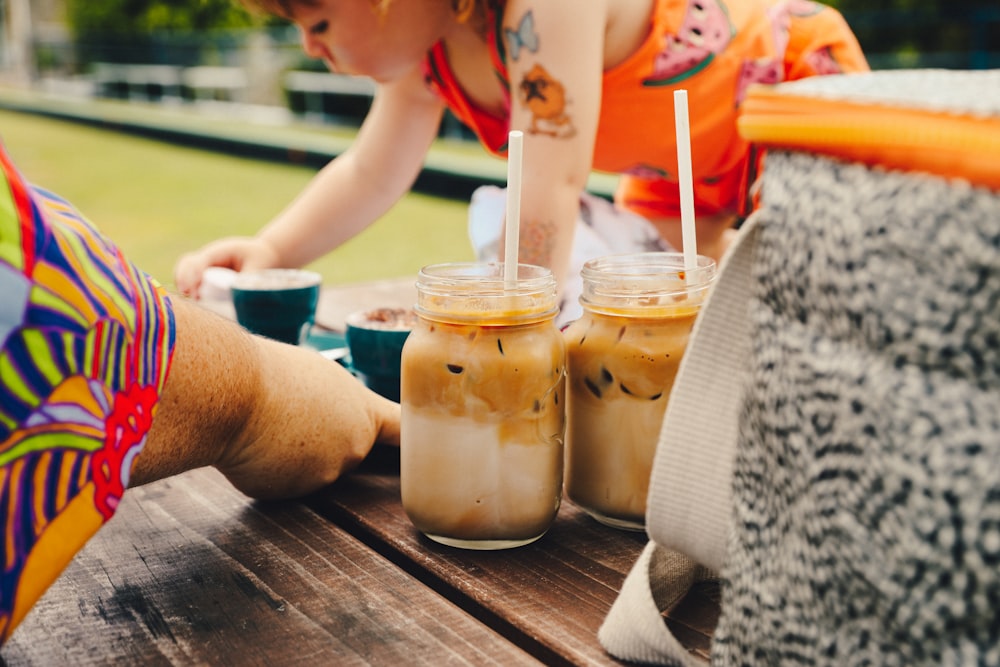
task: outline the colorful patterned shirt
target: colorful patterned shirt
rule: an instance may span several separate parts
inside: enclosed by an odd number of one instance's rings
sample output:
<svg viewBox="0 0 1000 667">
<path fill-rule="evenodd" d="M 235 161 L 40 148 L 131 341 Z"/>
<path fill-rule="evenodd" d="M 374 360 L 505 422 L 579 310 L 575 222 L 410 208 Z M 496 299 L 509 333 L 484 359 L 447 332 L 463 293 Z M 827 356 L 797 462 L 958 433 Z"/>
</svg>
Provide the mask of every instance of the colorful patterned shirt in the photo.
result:
<svg viewBox="0 0 1000 667">
<path fill-rule="evenodd" d="M 0 146 L 0 380 L 0 643 L 5 639 L 88 539 L 113 515 L 128 483 L 133 461 L 143 447 L 167 376 L 175 340 L 175 323 L 171 303 L 158 283 L 128 262 L 118 249 L 99 234 L 68 202 L 25 181 Z"/>
</svg>

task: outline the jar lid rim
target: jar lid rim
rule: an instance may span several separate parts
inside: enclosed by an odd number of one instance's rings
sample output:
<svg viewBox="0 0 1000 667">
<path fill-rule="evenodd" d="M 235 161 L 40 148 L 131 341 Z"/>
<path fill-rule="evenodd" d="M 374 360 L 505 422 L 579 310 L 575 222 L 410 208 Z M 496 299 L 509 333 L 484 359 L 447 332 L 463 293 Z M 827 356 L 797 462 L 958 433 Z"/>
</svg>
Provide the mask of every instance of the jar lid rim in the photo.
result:
<svg viewBox="0 0 1000 667">
<path fill-rule="evenodd" d="M 420 269 L 416 283 L 418 290 L 431 291 L 438 293 L 446 292 L 450 289 L 459 289 L 463 295 L 491 296 L 498 295 L 528 296 L 535 293 L 555 292 L 556 282 L 554 275 L 548 268 L 530 264 L 518 263 L 517 279 L 511 283 L 505 279 L 503 262 L 454 262 L 428 265 Z"/>
</svg>

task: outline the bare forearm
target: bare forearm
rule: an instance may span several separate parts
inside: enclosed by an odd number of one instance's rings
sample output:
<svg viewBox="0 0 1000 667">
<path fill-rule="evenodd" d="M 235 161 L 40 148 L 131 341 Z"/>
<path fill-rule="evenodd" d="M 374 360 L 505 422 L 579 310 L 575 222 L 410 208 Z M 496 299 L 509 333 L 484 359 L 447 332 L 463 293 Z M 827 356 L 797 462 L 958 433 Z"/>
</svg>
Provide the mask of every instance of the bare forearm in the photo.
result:
<svg viewBox="0 0 1000 667">
<path fill-rule="evenodd" d="M 302 266 L 337 247 L 370 225 L 399 200 L 410 188 L 418 175 L 427 152 L 437 132 L 443 112 L 443 104 L 426 90 L 421 71 L 415 71 L 412 75 L 393 83 L 380 86 L 371 110 L 351 147 L 341 156 L 322 169 L 305 190 L 277 219 L 258 235 L 276 250 L 281 265 L 292 267 Z"/>
<path fill-rule="evenodd" d="M 171 368 L 144 449 L 137 459 L 131 474 L 131 486 L 140 485 L 194 468 L 213 465 L 222 458 L 225 449 L 237 442 L 252 411 L 260 381 L 257 356 L 252 337 L 232 323 L 183 299 L 173 298 L 177 336 Z"/>
<path fill-rule="evenodd" d="M 325 166 L 290 205 L 282 213 L 259 232 L 258 237 L 266 241 L 276 251 L 281 267 L 302 267 L 331 251 L 362 231 L 386 212 L 412 184 L 416 172 L 387 192 L 385 183 L 379 184 L 361 173 L 349 152 Z"/>
<path fill-rule="evenodd" d="M 397 446 L 399 437 L 399 406 L 371 392 L 337 364 L 322 359 L 314 351 L 251 336 L 235 324 L 182 299 L 175 299 L 177 338 L 173 362 L 146 445 L 133 467 L 131 482 L 133 487 L 201 466 L 216 466 L 238 489 L 254 497 L 286 497 L 302 495 L 333 481 L 363 458 L 376 441 Z"/>
<path fill-rule="evenodd" d="M 533 264 L 550 268 L 561 287 L 567 276 L 576 221 L 579 211 L 579 199 L 581 188 L 574 183 L 567 183 L 560 186 L 534 186 L 527 189 L 522 208 L 519 236 L 519 262 Z"/>
<path fill-rule="evenodd" d="M 217 466 L 238 489 L 253 497 L 268 498 L 300 496 L 330 483 L 357 465 L 369 452 L 376 442 L 395 446 L 399 444 L 399 405 L 372 392 L 338 364 L 324 360 L 312 350 L 261 340 L 261 390 L 258 401 L 245 430 L 245 446 L 229 449 Z"/>
</svg>

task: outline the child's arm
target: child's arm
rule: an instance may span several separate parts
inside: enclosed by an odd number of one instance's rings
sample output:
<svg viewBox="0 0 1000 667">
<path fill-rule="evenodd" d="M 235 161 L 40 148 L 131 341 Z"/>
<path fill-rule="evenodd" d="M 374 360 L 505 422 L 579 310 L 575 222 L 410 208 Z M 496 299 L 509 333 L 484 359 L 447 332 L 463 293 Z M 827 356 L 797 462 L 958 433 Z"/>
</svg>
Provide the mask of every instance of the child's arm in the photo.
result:
<svg viewBox="0 0 1000 667">
<path fill-rule="evenodd" d="M 418 175 L 429 147 L 436 135 L 443 112 L 443 104 L 428 90 L 418 69 L 404 79 L 380 86 L 371 109 L 351 147 L 321 170 L 301 194 L 272 222 L 257 235 L 275 248 L 280 266 L 301 266 L 332 250 L 364 229 L 382 215 L 407 192 Z"/>
<path fill-rule="evenodd" d="M 606 9 L 605 0 L 587 0 L 585 12 L 577 0 L 511 0 L 504 13 L 504 39 L 512 101 L 511 128 L 524 131 L 520 251 L 519 261 L 549 266 L 561 283 L 569 265 L 573 231 L 579 207 L 579 197 L 590 173 L 600 109 Z"/>
<path fill-rule="evenodd" d="M 421 168 L 428 149 L 436 135 L 443 112 L 443 105 L 425 86 L 420 68 L 404 78 L 379 87 L 370 111 L 350 148 L 319 171 L 297 198 L 253 238 L 239 237 L 221 239 L 181 258 L 174 272 L 177 289 L 187 295 L 196 294 L 204 270 L 210 266 L 222 266 L 238 270 L 278 267 L 301 267 L 337 247 L 364 229 L 389 209 L 412 185 Z"/>
</svg>

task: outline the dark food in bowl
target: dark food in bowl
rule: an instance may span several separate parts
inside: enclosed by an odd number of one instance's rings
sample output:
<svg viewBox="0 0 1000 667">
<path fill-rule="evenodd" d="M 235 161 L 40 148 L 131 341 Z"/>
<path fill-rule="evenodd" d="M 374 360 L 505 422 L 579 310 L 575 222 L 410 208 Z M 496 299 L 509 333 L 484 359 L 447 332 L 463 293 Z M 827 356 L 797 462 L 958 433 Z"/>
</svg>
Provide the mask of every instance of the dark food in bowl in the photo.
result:
<svg viewBox="0 0 1000 667">
<path fill-rule="evenodd" d="M 352 326 L 358 327 L 389 330 L 410 330 L 416 323 L 417 317 L 413 309 L 403 308 L 390 308 L 384 307 L 352 314 L 348 322 Z"/>
</svg>

